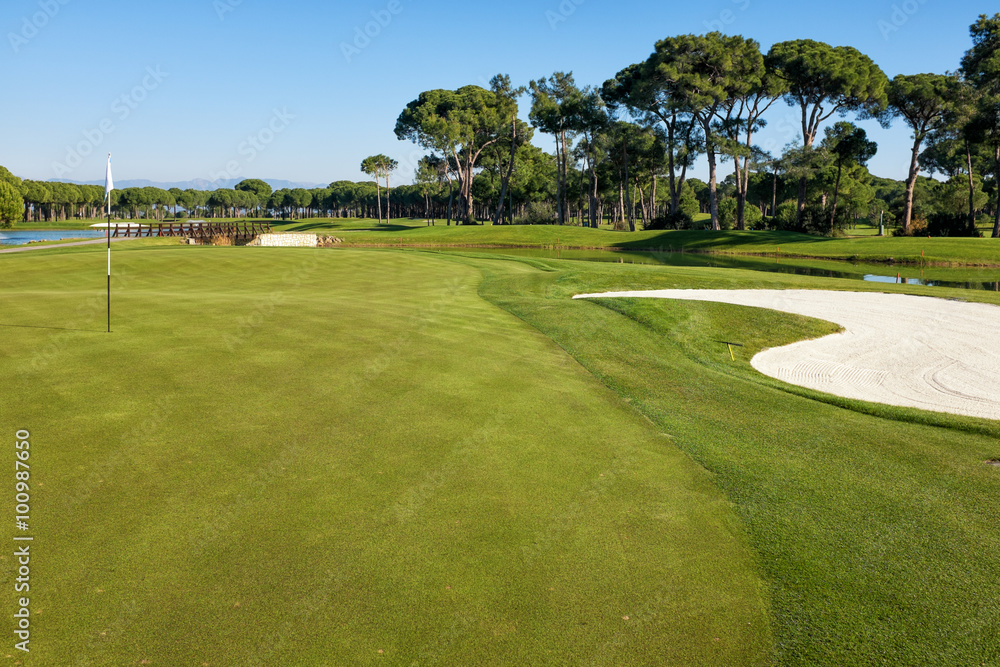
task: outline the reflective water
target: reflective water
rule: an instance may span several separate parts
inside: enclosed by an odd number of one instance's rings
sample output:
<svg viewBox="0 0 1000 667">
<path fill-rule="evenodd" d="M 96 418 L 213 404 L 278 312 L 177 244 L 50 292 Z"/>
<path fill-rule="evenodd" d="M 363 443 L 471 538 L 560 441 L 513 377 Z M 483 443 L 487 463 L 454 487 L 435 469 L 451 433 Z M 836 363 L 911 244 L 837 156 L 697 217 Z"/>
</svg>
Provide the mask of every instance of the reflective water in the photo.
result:
<svg viewBox="0 0 1000 667">
<path fill-rule="evenodd" d="M 729 268 L 889 283 L 948 287 L 966 289 L 1000 291 L 1000 268 L 974 268 L 924 267 L 907 265 L 865 264 L 833 260 L 788 259 L 740 257 L 694 253 L 620 251 L 602 250 L 571 250 L 528 248 L 493 249 L 479 248 L 441 248 L 438 250 L 467 253 L 500 254 L 527 257 L 641 264 L 656 264 L 673 266 Z"/>
<path fill-rule="evenodd" d="M 76 230 L 54 231 L 22 231 L 0 230 L 0 245 L 23 245 L 33 241 L 51 241 L 67 239 L 79 239 L 102 238 L 106 235 L 103 230 Z"/>
</svg>

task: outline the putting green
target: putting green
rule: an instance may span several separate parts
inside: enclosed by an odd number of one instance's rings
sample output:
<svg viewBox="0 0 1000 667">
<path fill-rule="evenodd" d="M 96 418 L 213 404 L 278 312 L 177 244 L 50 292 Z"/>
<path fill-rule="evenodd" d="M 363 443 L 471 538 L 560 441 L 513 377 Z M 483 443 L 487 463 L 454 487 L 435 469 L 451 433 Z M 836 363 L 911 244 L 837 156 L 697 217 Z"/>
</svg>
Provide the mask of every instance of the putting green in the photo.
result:
<svg viewBox="0 0 1000 667">
<path fill-rule="evenodd" d="M 155 665 L 386 664 L 753 664 L 767 662 L 772 649 L 767 592 L 737 516 L 708 473 L 547 337 L 477 295 L 483 273 L 471 263 L 428 255 L 346 250 L 144 247 L 115 250 L 114 334 L 104 334 L 104 250 L 44 251 L 0 258 L 3 301 L 0 376 L 5 377 L 0 423 L 10 441 L 18 428 L 31 431 L 32 535 L 31 601 L 33 635 L 28 665 Z M 529 271 L 524 264 L 475 260 L 493 272 Z M 15 566 L 9 554 L 0 559 L 4 587 L 12 591 Z"/>
</svg>

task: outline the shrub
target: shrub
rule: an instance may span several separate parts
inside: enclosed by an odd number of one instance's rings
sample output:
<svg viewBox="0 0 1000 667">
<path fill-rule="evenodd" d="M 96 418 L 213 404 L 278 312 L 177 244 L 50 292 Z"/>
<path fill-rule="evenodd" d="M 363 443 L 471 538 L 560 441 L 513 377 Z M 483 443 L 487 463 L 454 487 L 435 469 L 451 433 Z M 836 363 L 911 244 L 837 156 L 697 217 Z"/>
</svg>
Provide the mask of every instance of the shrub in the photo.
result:
<svg viewBox="0 0 1000 667">
<path fill-rule="evenodd" d="M 690 229 L 694 219 L 686 212 L 680 209 L 680 211 L 657 217 L 643 223 L 643 229 L 648 230 L 675 230 Z"/>
<path fill-rule="evenodd" d="M 967 215 L 957 214 L 937 213 L 930 216 L 927 222 L 926 233 L 933 236 L 948 237 L 977 237 L 982 236 L 981 232 L 970 226 Z"/>
<path fill-rule="evenodd" d="M 524 215 L 514 219 L 514 224 L 555 224 L 557 221 L 557 215 L 554 206 L 548 202 L 530 202 L 527 207 Z"/>
<path fill-rule="evenodd" d="M 736 223 L 736 217 L 737 203 L 735 198 L 727 197 L 720 200 L 718 204 L 719 219 L 720 229 L 725 230 L 733 229 Z"/>
</svg>

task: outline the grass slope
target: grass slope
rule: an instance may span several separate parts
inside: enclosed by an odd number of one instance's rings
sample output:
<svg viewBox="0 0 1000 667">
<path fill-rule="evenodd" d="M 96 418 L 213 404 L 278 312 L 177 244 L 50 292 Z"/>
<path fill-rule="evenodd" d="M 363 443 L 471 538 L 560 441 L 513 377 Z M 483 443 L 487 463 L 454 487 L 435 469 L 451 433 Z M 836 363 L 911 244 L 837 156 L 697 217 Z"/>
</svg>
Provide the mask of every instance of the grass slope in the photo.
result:
<svg viewBox="0 0 1000 667">
<path fill-rule="evenodd" d="M 709 474 L 550 340 L 478 296 L 483 269 L 536 280 L 540 274 L 526 264 L 376 251 L 183 247 L 142 241 L 115 248 L 114 334 L 104 334 L 104 250 L 85 247 L 0 257 L 3 430 L 31 430 L 33 643 L 24 665 L 524 664 L 762 664 L 772 651 L 768 594 L 741 523 Z M 0 557 L 3 587 L 12 590 L 14 563 L 9 553 Z M 573 304 L 574 312 L 609 312 L 591 304 Z M 633 360 L 634 349 L 624 344 L 613 353 Z"/>
<path fill-rule="evenodd" d="M 375 220 L 351 218 L 320 218 L 290 221 L 266 220 L 278 231 L 298 231 L 337 235 L 347 243 L 363 246 L 478 246 L 501 247 L 590 248 L 697 252 L 778 257 L 796 257 L 923 265 L 1000 267 L 1000 243 L 990 238 L 964 238 L 878 237 L 867 235 L 845 238 L 829 238 L 789 232 L 745 231 L 649 231 L 623 232 L 604 227 L 597 229 L 575 226 L 542 225 L 538 226 L 477 226 L 447 225 L 440 219 L 432 227 L 425 220 L 399 219 L 380 226 Z M 89 223 L 70 221 L 57 223 L 17 223 L 15 230 L 85 228 Z"/>
<path fill-rule="evenodd" d="M 543 331 L 676 440 L 677 444 L 708 469 L 738 508 L 771 586 L 777 663 L 785 665 L 1000 665 L 1000 600 L 994 585 L 1000 574 L 1000 470 L 983 462 L 1000 455 L 996 422 L 958 418 L 835 399 L 760 377 L 748 364 L 754 353 L 781 340 L 825 333 L 828 324 L 764 310 L 717 304 L 636 299 L 567 300 L 574 293 L 630 288 L 857 287 L 851 283 L 736 271 L 536 262 L 537 272 L 512 276 L 494 271 L 484 284 L 482 294 Z M 744 342 L 733 363 L 722 340 Z M 974 295 L 996 303 L 995 294 Z"/>
<path fill-rule="evenodd" d="M 299 221 L 275 226 L 280 231 L 311 231 L 335 234 L 352 244 L 445 246 L 452 245 L 481 245 L 492 246 L 606 248 L 629 250 L 693 251 L 732 254 L 799 257 L 921 264 L 934 263 L 943 265 L 1000 266 L 1000 243 L 988 238 L 949 238 L 879 237 L 829 238 L 789 232 L 741 231 L 644 231 L 628 232 L 580 227 L 547 225 L 537 226 L 446 226 L 440 221 L 434 226 L 427 226 L 424 221 L 397 220 L 388 225 L 378 225 L 368 220 L 344 219 Z"/>
</svg>

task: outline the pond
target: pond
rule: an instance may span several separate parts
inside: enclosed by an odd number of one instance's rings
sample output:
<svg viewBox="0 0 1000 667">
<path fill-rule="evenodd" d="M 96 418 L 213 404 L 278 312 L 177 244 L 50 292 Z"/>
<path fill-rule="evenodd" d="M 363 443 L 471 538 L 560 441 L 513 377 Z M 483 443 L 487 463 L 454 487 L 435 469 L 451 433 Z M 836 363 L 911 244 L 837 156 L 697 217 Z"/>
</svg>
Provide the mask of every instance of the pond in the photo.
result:
<svg viewBox="0 0 1000 667">
<path fill-rule="evenodd" d="M 0 245 L 8 246 L 13 245 L 23 245 L 30 242 L 45 241 L 53 241 L 67 239 L 79 239 L 104 238 L 105 234 L 104 230 L 89 230 L 42 231 L 22 231 L 0 230 Z"/>
<path fill-rule="evenodd" d="M 480 248 L 440 248 L 441 251 L 499 254 L 526 257 L 641 264 L 656 264 L 672 266 L 729 268 L 878 282 L 947 287 L 966 289 L 1000 291 L 1000 268 L 950 267 L 923 267 L 910 265 L 864 264 L 846 261 L 751 257 L 738 257 L 723 255 L 692 253 L 594 250 L 572 250 L 529 248 L 492 249 Z"/>
</svg>

